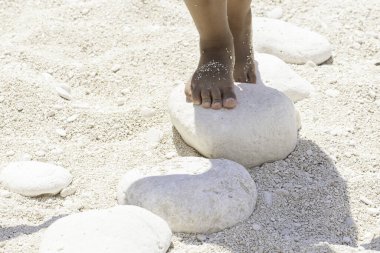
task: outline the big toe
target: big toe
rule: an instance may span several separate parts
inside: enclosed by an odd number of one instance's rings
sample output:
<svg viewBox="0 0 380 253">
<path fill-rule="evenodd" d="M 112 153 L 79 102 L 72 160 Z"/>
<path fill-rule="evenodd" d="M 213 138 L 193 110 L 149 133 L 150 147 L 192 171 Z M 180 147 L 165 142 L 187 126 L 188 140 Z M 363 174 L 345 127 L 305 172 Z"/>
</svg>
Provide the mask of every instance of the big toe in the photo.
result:
<svg viewBox="0 0 380 253">
<path fill-rule="evenodd" d="M 236 107 L 237 103 L 236 96 L 233 90 L 233 87 L 228 87 L 230 88 L 225 88 L 223 91 L 223 107 L 228 109 L 232 109 L 232 108 Z"/>
</svg>

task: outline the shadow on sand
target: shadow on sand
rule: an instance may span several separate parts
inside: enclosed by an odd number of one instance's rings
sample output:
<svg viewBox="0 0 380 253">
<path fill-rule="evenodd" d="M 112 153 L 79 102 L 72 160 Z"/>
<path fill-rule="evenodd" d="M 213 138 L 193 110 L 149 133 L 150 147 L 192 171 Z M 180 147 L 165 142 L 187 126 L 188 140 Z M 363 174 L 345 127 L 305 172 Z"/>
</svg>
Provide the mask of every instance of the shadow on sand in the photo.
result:
<svg viewBox="0 0 380 253">
<path fill-rule="evenodd" d="M 194 236 L 181 233 L 177 235 L 181 238 L 182 242 L 189 245 L 195 245 L 210 244 L 227 249 L 235 253 L 252 252 L 334 252 L 329 245 L 340 245 L 357 246 L 357 229 L 351 217 L 350 204 L 348 199 L 346 182 L 340 175 L 333 162 L 326 153 L 322 150 L 313 141 L 299 138 L 296 149 L 285 160 L 261 165 L 248 170 L 257 185 L 258 193 L 258 198 L 255 211 L 247 220 L 233 227 L 220 232 L 208 235 L 206 241 L 202 242 L 197 241 Z M 175 138 L 175 143 L 180 155 L 185 156 L 194 155 L 192 148 L 183 149 L 184 142 L 179 138 Z M 362 246 L 368 249 L 379 249 L 379 239 L 375 238 L 373 243 Z M 267 196 L 271 196 L 272 203 L 268 203 Z M 310 150 L 313 154 L 307 155 L 306 150 Z M 173 134 L 178 134 L 174 129 Z M 191 151 L 186 154 L 185 150 Z"/>
<path fill-rule="evenodd" d="M 58 215 L 60 216 L 55 216 L 51 218 L 43 223 L 39 225 L 34 226 L 26 225 L 19 225 L 12 227 L 0 227 L 0 242 L 9 240 L 17 237 L 23 235 L 27 235 L 35 233 L 39 231 L 48 227 L 57 220 L 67 215 Z"/>
</svg>

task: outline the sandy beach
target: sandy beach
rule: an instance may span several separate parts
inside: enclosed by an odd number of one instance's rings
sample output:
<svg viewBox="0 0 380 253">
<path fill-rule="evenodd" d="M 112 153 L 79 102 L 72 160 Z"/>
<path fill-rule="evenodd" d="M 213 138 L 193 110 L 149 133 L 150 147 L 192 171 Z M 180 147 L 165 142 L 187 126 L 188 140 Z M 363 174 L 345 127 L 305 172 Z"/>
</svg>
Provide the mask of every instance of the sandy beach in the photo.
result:
<svg viewBox="0 0 380 253">
<path fill-rule="evenodd" d="M 111 207 L 117 204 L 116 187 L 125 172 L 138 166 L 153 164 L 178 156 L 201 156 L 185 143 L 172 125 L 167 111 L 169 94 L 176 84 L 187 81 L 195 69 L 198 59 L 198 34 L 184 3 L 179 0 L 140 0 L 114 1 L 92 0 L 16 1 L 0 1 L 0 168 L 12 161 L 33 160 L 53 163 L 68 169 L 74 177 L 71 195 L 64 197 L 59 196 L 26 197 L 7 191 L 0 183 L 0 253 L 37 253 L 45 229 L 58 218 L 87 210 Z M 380 1 L 358 0 L 316 1 L 294 0 L 254 0 L 252 5 L 254 17 L 261 17 L 274 8 L 281 7 L 284 13 L 281 19 L 325 35 L 333 47 L 333 58 L 320 66 L 290 65 L 293 70 L 313 84 L 315 91 L 312 96 L 295 104 L 301 115 L 302 124 L 296 149 L 284 160 L 248 169 L 258 188 L 258 199 L 256 209 L 249 219 L 229 229 L 205 236 L 177 233 L 173 237 L 169 253 L 340 252 L 380 252 Z M 70 87 L 70 101 L 57 94 L 55 87 Z"/>
</svg>

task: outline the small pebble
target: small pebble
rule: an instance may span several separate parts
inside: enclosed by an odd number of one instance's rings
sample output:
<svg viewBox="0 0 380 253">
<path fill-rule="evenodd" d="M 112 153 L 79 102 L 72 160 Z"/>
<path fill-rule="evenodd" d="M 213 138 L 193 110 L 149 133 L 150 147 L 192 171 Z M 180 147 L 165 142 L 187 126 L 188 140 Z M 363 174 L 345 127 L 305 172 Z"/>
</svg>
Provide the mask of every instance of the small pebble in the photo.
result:
<svg viewBox="0 0 380 253">
<path fill-rule="evenodd" d="M 0 103 L 2 103 L 5 99 L 5 97 L 4 96 L 0 96 Z"/>
<path fill-rule="evenodd" d="M 306 153 L 308 156 L 312 156 L 313 154 L 312 150 L 308 149 L 306 152 Z"/>
<path fill-rule="evenodd" d="M 336 97 L 340 95 L 340 92 L 338 90 L 334 89 L 327 89 L 325 92 L 325 94 L 331 97 Z"/>
<path fill-rule="evenodd" d="M 10 198 L 11 197 L 11 193 L 8 191 L 4 190 L 0 190 L 0 197 L 5 198 Z"/>
<path fill-rule="evenodd" d="M 173 151 L 171 152 L 169 152 L 165 154 L 165 158 L 168 159 L 169 159 L 173 158 L 177 156 L 177 153 Z"/>
<path fill-rule="evenodd" d="M 154 116 L 155 112 L 155 110 L 151 108 L 147 107 L 142 107 L 141 110 L 141 115 L 145 117 L 150 117 Z"/>
<path fill-rule="evenodd" d="M 374 216 L 375 216 L 379 214 L 380 214 L 380 208 L 367 208 L 368 213 Z"/>
<path fill-rule="evenodd" d="M 343 242 L 348 244 L 349 243 L 351 242 L 351 238 L 349 237 L 343 237 Z"/>
<path fill-rule="evenodd" d="M 207 239 L 206 235 L 202 234 L 197 234 L 196 237 L 197 240 L 201 242 L 203 242 L 207 240 Z"/>
<path fill-rule="evenodd" d="M 59 96 L 67 100 L 71 100 L 72 98 L 70 94 L 64 89 L 60 87 L 56 87 L 56 90 Z"/>
<path fill-rule="evenodd" d="M 264 191 L 263 196 L 265 204 L 269 207 L 271 207 L 273 203 L 272 193 L 267 191 Z"/>
<path fill-rule="evenodd" d="M 366 204 L 366 205 L 373 206 L 374 204 L 372 201 L 367 198 L 363 196 L 364 197 L 360 197 L 360 201 Z"/>
<path fill-rule="evenodd" d="M 279 19 L 283 16 L 283 9 L 281 7 L 277 7 L 273 9 L 272 10 L 267 12 L 266 15 L 268 18 Z"/>
<path fill-rule="evenodd" d="M 118 64 L 117 64 L 113 66 L 111 70 L 113 70 L 111 71 L 115 73 L 118 72 L 121 68 L 122 67 Z"/>
<path fill-rule="evenodd" d="M 59 85 L 58 83 L 58 87 L 62 88 L 64 90 L 68 93 L 70 94 L 71 93 L 71 89 L 70 86 L 64 83 L 60 83 Z"/>
<path fill-rule="evenodd" d="M 44 151 L 40 150 L 36 152 L 35 151 L 35 155 L 39 157 L 42 157 L 46 155 L 46 153 Z"/>
<path fill-rule="evenodd" d="M 84 15 L 87 15 L 90 11 L 91 10 L 86 8 L 82 10 L 81 9 L 81 13 Z"/>
<path fill-rule="evenodd" d="M 58 155 L 63 153 L 63 149 L 59 147 L 54 147 L 56 148 L 52 149 L 51 153 L 54 154 Z"/>
<path fill-rule="evenodd" d="M 128 88 L 124 88 L 126 89 L 121 90 L 121 94 L 123 95 L 127 95 L 130 91 Z"/>
<path fill-rule="evenodd" d="M 306 64 L 308 67 L 315 68 L 317 67 L 317 64 L 314 62 L 310 60 L 306 62 Z"/>
<path fill-rule="evenodd" d="M 46 118 L 53 117 L 55 116 L 55 112 L 54 111 L 50 111 L 46 113 Z"/>
<path fill-rule="evenodd" d="M 16 104 L 16 106 L 17 111 L 19 111 L 20 112 L 24 110 L 22 109 L 24 109 L 22 104 L 20 103 Z"/>
<path fill-rule="evenodd" d="M 60 196 L 64 198 L 68 196 L 70 196 L 74 194 L 75 194 L 77 189 L 74 187 L 69 187 L 64 189 L 60 192 Z"/>
<path fill-rule="evenodd" d="M 290 192 L 284 189 L 279 189 L 275 191 L 276 194 L 282 196 L 286 196 L 290 195 Z"/>
<path fill-rule="evenodd" d="M 118 106 L 123 106 L 125 102 L 124 100 L 119 98 L 119 100 L 118 98 L 116 102 Z"/>
<path fill-rule="evenodd" d="M 6 155 L 7 157 L 15 155 L 15 152 L 11 150 L 10 150 L 6 152 Z"/>
<path fill-rule="evenodd" d="M 355 223 L 352 217 L 347 217 L 345 220 L 345 224 L 349 227 L 353 227 L 355 224 Z"/>
<path fill-rule="evenodd" d="M 68 134 L 67 133 L 64 129 L 59 128 L 55 130 L 57 131 L 56 132 L 59 136 L 64 137 Z"/>
<path fill-rule="evenodd" d="M 66 119 L 66 122 L 69 123 L 70 123 L 76 120 L 79 116 L 78 114 L 75 114 L 71 116 Z"/>
<path fill-rule="evenodd" d="M 260 229 L 262 228 L 260 224 L 255 223 L 252 225 L 252 229 L 256 231 L 262 230 Z"/>
</svg>

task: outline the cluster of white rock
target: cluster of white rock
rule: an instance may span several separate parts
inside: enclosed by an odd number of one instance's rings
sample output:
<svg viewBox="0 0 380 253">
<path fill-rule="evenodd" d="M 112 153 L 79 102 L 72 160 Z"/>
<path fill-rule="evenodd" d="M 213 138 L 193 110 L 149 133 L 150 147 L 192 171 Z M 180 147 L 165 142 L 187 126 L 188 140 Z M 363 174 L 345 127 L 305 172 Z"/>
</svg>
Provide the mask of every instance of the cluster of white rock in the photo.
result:
<svg viewBox="0 0 380 253">
<path fill-rule="evenodd" d="M 254 181 L 243 166 L 250 167 L 285 158 L 292 152 L 296 145 L 300 119 L 292 103 L 308 97 L 313 91 L 312 85 L 294 72 L 285 62 L 299 64 L 311 63 L 319 64 L 331 57 L 331 46 L 325 38 L 318 34 L 282 21 L 266 18 L 255 18 L 254 23 L 254 31 L 257 66 L 257 84 L 236 84 L 235 89 L 238 105 L 234 110 L 212 110 L 186 103 L 183 84 L 174 88 L 169 100 L 169 111 L 172 123 L 186 142 L 206 157 L 223 159 L 210 159 L 195 157 L 185 157 L 172 159 L 153 166 L 147 166 L 129 170 L 120 181 L 118 189 L 118 201 L 120 205 L 109 209 L 87 211 L 62 218 L 51 225 L 44 234 L 40 248 L 40 253 L 96 253 L 107 252 L 162 253 L 167 252 L 171 242 L 172 232 L 205 233 L 216 232 L 235 225 L 249 217 L 255 209 L 257 193 Z M 51 164 L 33 161 L 12 162 L 0 171 L 0 182 L 10 191 L 29 197 L 34 197 L 46 194 L 55 195 L 61 192 L 62 197 L 72 194 L 72 189 L 68 188 L 74 177 L 64 168 Z M 66 99 L 71 99 L 69 87 L 56 86 L 57 94 Z M 280 9 L 267 14 L 270 17 L 279 18 L 283 15 Z M 117 66 L 112 70 L 116 72 L 121 68 Z M 57 131 L 61 136 L 65 136 L 65 132 Z M 264 195 L 266 202 L 270 201 L 268 196 Z"/>
</svg>

